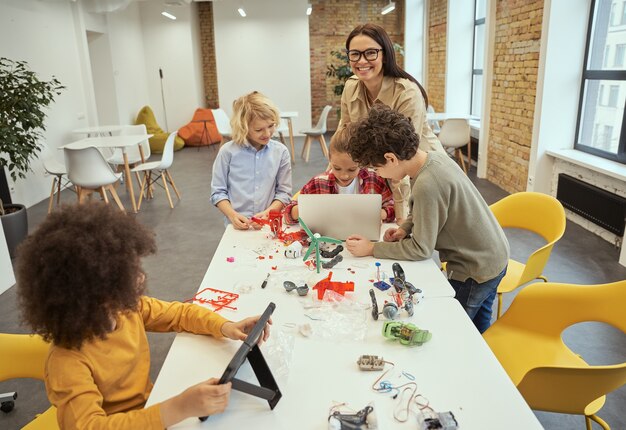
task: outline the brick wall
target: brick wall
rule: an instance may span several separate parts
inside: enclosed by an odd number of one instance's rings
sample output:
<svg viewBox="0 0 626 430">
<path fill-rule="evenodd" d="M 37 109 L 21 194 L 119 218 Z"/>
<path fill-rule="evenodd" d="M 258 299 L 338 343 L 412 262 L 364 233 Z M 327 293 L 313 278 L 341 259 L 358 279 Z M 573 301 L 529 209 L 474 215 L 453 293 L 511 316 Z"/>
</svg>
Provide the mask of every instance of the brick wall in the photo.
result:
<svg viewBox="0 0 626 430">
<path fill-rule="evenodd" d="M 381 25 L 387 32 L 394 42 L 404 45 L 404 2 L 396 1 L 396 9 L 390 13 L 384 16 L 379 13 L 382 7 L 387 4 L 388 0 L 312 0 L 313 11 L 309 19 L 310 56 L 311 60 L 311 94 L 312 126 L 316 123 L 324 106 L 330 104 L 336 108 L 340 108 L 340 96 L 335 95 L 333 91 L 334 87 L 338 82 L 335 77 L 326 77 L 327 67 L 331 62 L 339 66 L 338 60 L 331 56 L 331 51 L 338 51 L 344 49 L 347 36 L 356 25 L 369 22 Z M 334 130 L 338 122 L 337 109 L 333 109 L 328 119 L 328 129 Z M 399 64 L 403 64 L 403 58 L 398 58 Z"/>
<path fill-rule="evenodd" d="M 445 90 L 446 68 L 446 45 L 447 41 L 446 37 L 447 15 L 447 0 L 432 0 L 429 2 L 428 19 L 428 78 L 426 88 L 430 103 L 436 111 L 441 112 L 445 111 Z"/>
<path fill-rule="evenodd" d="M 219 107 L 219 95 L 218 91 L 215 48 L 213 17 L 213 9 L 212 2 L 197 2 L 199 18 L 200 39 L 202 56 L 202 65 L 204 89 L 205 101 L 205 107 L 211 108 L 215 108 Z"/>
<path fill-rule="evenodd" d="M 496 7 L 496 25 L 491 104 L 491 108 L 487 179 L 509 192 L 525 191 L 526 187 L 531 144 L 537 80 L 543 9 L 544 0 L 498 0 Z"/>
</svg>

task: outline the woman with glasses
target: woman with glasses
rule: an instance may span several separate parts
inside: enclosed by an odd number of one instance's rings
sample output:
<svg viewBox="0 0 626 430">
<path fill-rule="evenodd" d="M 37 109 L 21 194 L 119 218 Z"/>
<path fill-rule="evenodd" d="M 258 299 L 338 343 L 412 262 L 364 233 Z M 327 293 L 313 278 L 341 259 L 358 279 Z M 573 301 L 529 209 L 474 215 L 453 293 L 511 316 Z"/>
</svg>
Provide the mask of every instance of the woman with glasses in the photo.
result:
<svg viewBox="0 0 626 430">
<path fill-rule="evenodd" d="M 398 66 L 392 41 L 384 29 L 376 24 L 367 23 L 354 28 L 346 40 L 346 49 L 353 76 L 346 81 L 341 100 L 341 123 L 355 122 L 366 117 L 373 103 L 382 103 L 410 118 L 420 138 L 420 149 L 427 151 L 438 151 L 445 152 L 426 119 L 426 109 L 429 101 L 426 92 L 415 78 Z M 395 203 L 395 212 L 398 219 L 404 219 L 408 214 L 408 198 L 411 190 L 408 178 L 400 181 L 392 181 L 391 186 Z"/>
</svg>

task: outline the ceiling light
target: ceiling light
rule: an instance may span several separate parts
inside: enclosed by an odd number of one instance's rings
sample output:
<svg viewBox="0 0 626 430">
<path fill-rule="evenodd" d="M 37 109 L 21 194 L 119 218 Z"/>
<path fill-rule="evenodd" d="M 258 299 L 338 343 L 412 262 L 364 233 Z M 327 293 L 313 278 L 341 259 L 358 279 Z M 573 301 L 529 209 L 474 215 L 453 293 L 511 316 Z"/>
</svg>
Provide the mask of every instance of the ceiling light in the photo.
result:
<svg viewBox="0 0 626 430">
<path fill-rule="evenodd" d="M 395 10 L 395 2 L 391 1 L 389 3 L 382 8 L 381 13 L 383 15 L 385 15 Z"/>
<path fill-rule="evenodd" d="M 311 15 L 312 11 L 312 4 L 310 3 L 307 4 L 306 14 L 309 16 Z"/>
<path fill-rule="evenodd" d="M 243 7 L 239 7 L 238 10 L 238 11 L 241 16 L 241 17 L 245 17 L 247 16 L 245 11 Z"/>
<path fill-rule="evenodd" d="M 170 13 L 166 11 L 163 11 L 161 14 L 166 17 L 172 20 L 176 20 L 177 19 L 176 16 L 175 16 Z"/>
</svg>

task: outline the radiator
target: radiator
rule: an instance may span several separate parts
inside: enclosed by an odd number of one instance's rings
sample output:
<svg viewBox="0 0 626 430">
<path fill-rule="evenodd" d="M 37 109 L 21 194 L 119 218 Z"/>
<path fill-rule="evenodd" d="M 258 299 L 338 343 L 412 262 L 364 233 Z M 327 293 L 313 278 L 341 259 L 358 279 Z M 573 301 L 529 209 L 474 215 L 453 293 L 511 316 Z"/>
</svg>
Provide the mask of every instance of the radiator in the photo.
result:
<svg viewBox="0 0 626 430">
<path fill-rule="evenodd" d="M 557 199 L 562 203 L 564 207 L 613 233 L 620 237 L 624 235 L 624 230 L 626 214 L 626 199 L 624 198 L 565 174 L 559 174 L 558 178 Z"/>
</svg>

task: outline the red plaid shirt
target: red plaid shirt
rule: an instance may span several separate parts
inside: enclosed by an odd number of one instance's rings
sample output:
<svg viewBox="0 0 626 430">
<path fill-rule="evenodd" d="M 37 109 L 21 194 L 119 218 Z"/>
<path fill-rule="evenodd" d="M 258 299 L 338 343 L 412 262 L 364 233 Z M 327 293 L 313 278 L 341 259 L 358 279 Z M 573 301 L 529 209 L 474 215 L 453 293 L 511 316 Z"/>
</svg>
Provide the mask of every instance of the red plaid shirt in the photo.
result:
<svg viewBox="0 0 626 430">
<path fill-rule="evenodd" d="M 382 198 L 382 209 L 386 211 L 387 216 L 384 221 L 391 222 L 395 219 L 394 202 L 391 191 L 386 181 L 374 172 L 366 169 L 360 169 L 356 180 L 358 180 L 358 194 L 381 194 Z M 301 194 L 338 194 L 338 187 L 336 183 L 336 178 L 332 172 L 326 172 L 312 178 L 308 183 L 304 185 L 300 191 Z M 297 204 L 297 200 L 291 200 L 284 210 L 285 216 L 285 222 L 289 224 L 294 224 L 298 221 L 291 217 L 291 209 Z"/>
</svg>

